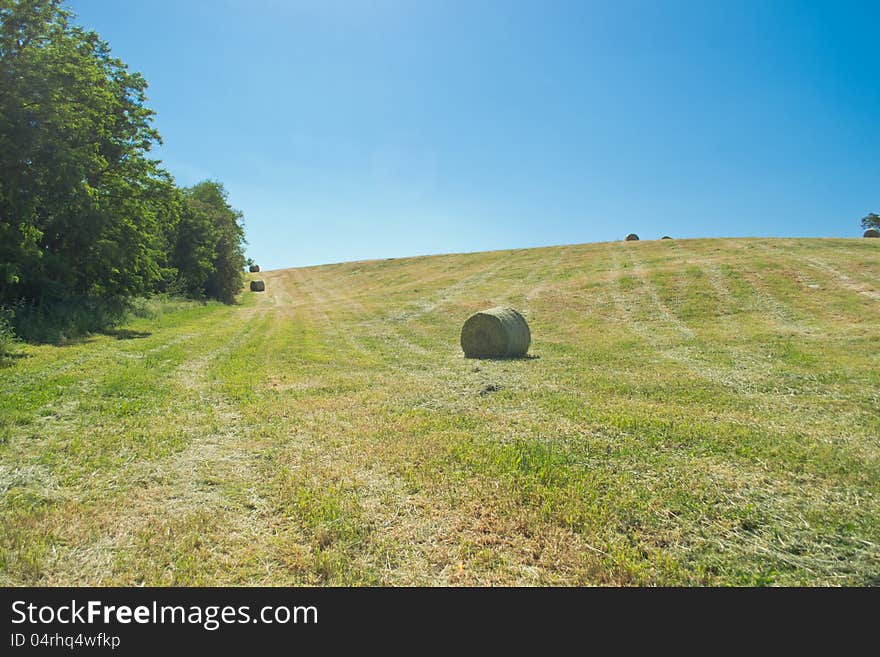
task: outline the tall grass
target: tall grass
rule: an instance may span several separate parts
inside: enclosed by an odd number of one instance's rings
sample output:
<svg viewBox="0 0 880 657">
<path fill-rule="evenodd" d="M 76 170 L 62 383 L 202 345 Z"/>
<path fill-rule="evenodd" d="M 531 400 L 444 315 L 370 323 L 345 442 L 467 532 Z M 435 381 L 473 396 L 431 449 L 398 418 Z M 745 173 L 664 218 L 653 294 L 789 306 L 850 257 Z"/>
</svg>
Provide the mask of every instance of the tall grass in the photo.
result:
<svg viewBox="0 0 880 657">
<path fill-rule="evenodd" d="M 130 308 L 130 301 L 123 299 L 104 299 L 83 297 L 60 301 L 49 301 L 38 304 L 20 303 L 15 306 L 11 321 L 16 334 L 23 340 L 31 343 L 62 344 L 89 334 L 108 330 L 125 319 Z"/>
<path fill-rule="evenodd" d="M 0 366 L 7 364 L 12 354 L 12 348 L 17 339 L 17 337 L 11 321 L 13 314 L 11 309 L 0 307 Z"/>
</svg>

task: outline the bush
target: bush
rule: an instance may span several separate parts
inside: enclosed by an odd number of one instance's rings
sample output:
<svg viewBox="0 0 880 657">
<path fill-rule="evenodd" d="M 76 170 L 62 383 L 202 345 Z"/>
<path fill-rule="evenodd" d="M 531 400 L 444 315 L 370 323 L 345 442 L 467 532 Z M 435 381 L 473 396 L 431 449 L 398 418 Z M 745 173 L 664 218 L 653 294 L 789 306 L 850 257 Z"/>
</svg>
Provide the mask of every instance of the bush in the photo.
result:
<svg viewBox="0 0 880 657">
<path fill-rule="evenodd" d="M 11 309 L 4 308 L 0 307 L 0 365 L 6 364 L 11 357 L 13 344 L 18 340 L 13 327 L 11 320 L 13 313 Z"/>
<path fill-rule="evenodd" d="M 12 323 L 18 336 L 25 341 L 39 343 L 63 344 L 73 339 L 93 333 L 105 331 L 122 321 L 126 316 L 130 303 L 125 299 L 105 299 L 93 297 L 81 297 L 62 301 L 45 302 L 41 305 L 20 302 L 16 307 Z"/>
</svg>

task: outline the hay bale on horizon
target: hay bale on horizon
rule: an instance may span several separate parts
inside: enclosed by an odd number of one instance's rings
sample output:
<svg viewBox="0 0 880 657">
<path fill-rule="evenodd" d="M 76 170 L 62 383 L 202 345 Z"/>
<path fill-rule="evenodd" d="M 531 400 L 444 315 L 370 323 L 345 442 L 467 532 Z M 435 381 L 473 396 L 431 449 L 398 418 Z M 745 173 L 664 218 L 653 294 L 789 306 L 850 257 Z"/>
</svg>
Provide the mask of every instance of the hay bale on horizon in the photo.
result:
<svg viewBox="0 0 880 657">
<path fill-rule="evenodd" d="M 255 280 L 250 282 L 250 291 L 255 292 L 261 292 L 265 291 L 265 282 L 261 280 Z"/>
<path fill-rule="evenodd" d="M 252 273 L 256 273 L 260 272 L 260 266 L 255 264 L 249 266 L 249 272 Z"/>
<path fill-rule="evenodd" d="M 465 322 L 461 330 L 460 343 L 466 358 L 513 358 L 525 356 L 529 348 L 531 339 L 530 330 L 523 316 L 513 308 L 503 307 L 495 307 L 471 315 Z"/>
<path fill-rule="evenodd" d="M 880 232 L 876 229 L 871 228 L 866 230 L 863 234 L 863 238 L 880 238 Z"/>
<path fill-rule="evenodd" d="M 634 233 L 631 233 L 626 236 L 625 241 L 639 241 L 639 239 L 638 235 Z"/>
</svg>

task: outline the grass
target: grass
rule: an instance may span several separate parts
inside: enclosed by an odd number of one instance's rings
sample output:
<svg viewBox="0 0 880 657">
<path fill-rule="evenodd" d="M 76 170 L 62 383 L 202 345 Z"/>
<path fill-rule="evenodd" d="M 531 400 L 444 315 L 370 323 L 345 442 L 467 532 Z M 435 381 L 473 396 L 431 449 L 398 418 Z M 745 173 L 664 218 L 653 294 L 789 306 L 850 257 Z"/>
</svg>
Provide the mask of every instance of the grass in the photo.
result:
<svg viewBox="0 0 880 657">
<path fill-rule="evenodd" d="M 244 295 L 238 307 L 152 300 L 123 328 L 64 345 L 20 345 L 22 357 L 0 371 L 0 583 L 47 585 L 549 584 L 676 585 L 877 585 L 880 581 L 880 249 L 871 240 L 676 240 L 602 244 L 350 263 L 261 273 L 268 291 Z M 461 323 L 473 310 L 504 304 L 523 310 L 532 330 L 534 359 L 479 361 L 463 359 L 457 342 Z"/>
</svg>

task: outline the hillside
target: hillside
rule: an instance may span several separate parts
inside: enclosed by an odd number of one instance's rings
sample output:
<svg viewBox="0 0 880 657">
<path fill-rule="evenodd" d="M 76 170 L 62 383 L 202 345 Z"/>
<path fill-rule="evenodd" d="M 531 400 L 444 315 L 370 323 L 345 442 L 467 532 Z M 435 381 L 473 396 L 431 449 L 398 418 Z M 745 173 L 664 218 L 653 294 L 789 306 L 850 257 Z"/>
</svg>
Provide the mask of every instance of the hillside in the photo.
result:
<svg viewBox="0 0 880 657">
<path fill-rule="evenodd" d="M 0 584 L 772 584 L 879 584 L 880 569 L 880 240 L 745 239 L 624 242 L 362 262 L 265 272 L 266 293 L 244 293 L 242 305 L 159 304 L 121 330 L 61 347 L 25 346 L 25 356 L 0 371 Z M 461 323 L 473 311 L 501 303 L 519 308 L 531 324 L 531 359 L 480 362 L 463 358 L 457 341 Z"/>
</svg>

